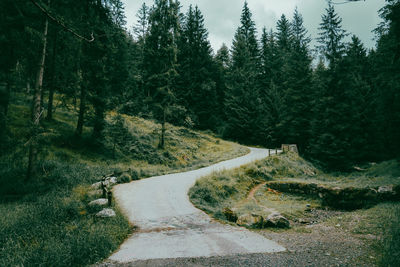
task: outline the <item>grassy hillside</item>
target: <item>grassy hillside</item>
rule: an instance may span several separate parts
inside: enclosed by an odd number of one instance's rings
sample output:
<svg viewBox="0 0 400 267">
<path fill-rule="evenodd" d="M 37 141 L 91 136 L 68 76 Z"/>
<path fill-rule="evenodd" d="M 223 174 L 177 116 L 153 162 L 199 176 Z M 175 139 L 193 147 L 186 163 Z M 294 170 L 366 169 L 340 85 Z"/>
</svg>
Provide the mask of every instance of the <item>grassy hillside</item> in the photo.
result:
<svg viewBox="0 0 400 267">
<path fill-rule="evenodd" d="M 99 219 L 94 216 L 96 210 L 88 206 L 88 202 L 100 196 L 90 194 L 90 185 L 106 174 L 125 172 L 125 181 L 205 166 L 221 160 L 235 157 L 247 153 L 247 149 L 239 145 L 221 140 L 209 134 L 198 132 L 181 127 L 167 126 L 166 141 L 166 148 L 162 150 L 157 148 L 160 125 L 155 122 L 109 112 L 103 142 L 92 141 L 90 127 L 85 128 L 82 138 L 77 138 L 74 134 L 77 113 L 71 102 L 57 107 L 53 122 L 44 121 L 40 131 L 40 147 L 37 174 L 33 179 L 26 181 L 27 148 L 29 117 L 29 104 L 22 98 L 10 107 L 8 131 L 10 137 L 8 141 L 10 149 L 0 159 L 0 212 L 5 215 L 0 217 L 0 266 L 36 266 L 40 265 L 63 266 L 79 266 L 91 264 L 107 257 L 118 247 L 131 231 L 132 227 L 118 210 L 118 207 L 113 207 L 117 212 L 117 216 L 110 219 Z M 90 125 L 90 112 L 88 119 Z"/>
<path fill-rule="evenodd" d="M 400 203 L 388 201 L 352 211 L 336 211 L 323 203 L 322 199 L 313 195 L 285 192 L 280 192 L 269 187 L 273 183 L 298 183 L 302 185 L 314 183 L 325 188 L 344 188 L 350 190 L 361 188 L 376 188 L 381 186 L 400 185 L 400 166 L 399 161 L 395 160 L 364 166 L 364 169 L 350 173 L 324 173 L 297 155 L 289 153 L 270 157 L 241 167 L 237 169 L 219 172 L 202 178 L 191 188 L 189 193 L 190 199 L 194 205 L 208 213 L 215 218 L 229 223 L 236 222 L 240 224 L 239 218 L 248 214 L 265 218 L 272 213 L 278 212 L 290 220 L 291 228 L 288 232 L 308 232 L 313 230 L 307 225 L 322 224 L 332 227 L 340 226 L 344 233 L 351 234 L 367 243 L 376 262 L 384 266 L 398 266 L 400 239 L 399 233 Z M 376 237 L 371 240 L 370 236 Z"/>
</svg>

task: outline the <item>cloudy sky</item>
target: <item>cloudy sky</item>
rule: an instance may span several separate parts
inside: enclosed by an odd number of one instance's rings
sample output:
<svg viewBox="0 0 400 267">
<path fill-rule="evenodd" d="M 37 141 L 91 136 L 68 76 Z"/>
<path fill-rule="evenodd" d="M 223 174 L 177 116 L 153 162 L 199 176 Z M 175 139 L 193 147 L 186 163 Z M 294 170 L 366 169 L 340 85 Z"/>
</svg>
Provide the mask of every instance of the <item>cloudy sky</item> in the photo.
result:
<svg viewBox="0 0 400 267">
<path fill-rule="evenodd" d="M 258 31 L 261 32 L 262 27 L 275 30 L 276 22 L 283 13 L 290 19 L 296 6 L 304 18 L 304 23 L 309 32 L 314 39 L 317 37 L 318 29 L 322 14 L 327 6 L 326 0 L 248 0 L 248 4 L 252 12 Z M 235 30 L 239 24 L 241 11 L 245 0 L 180 0 L 183 7 L 181 11 L 185 13 L 190 4 L 198 6 L 204 15 L 205 20 L 205 24 L 209 32 L 209 39 L 214 50 L 215 51 L 219 49 L 224 42 L 230 47 Z M 343 20 L 342 27 L 349 32 L 358 36 L 369 49 L 375 46 L 374 35 L 371 31 L 376 27 L 381 20 L 378 15 L 378 10 L 384 6 L 385 0 L 369 0 L 351 3 L 341 4 L 346 0 L 335 0 L 334 2 L 339 3 L 335 7 L 340 16 Z M 136 23 L 136 15 L 143 1 L 149 6 L 153 5 L 153 0 L 124 0 L 128 30 Z"/>
</svg>

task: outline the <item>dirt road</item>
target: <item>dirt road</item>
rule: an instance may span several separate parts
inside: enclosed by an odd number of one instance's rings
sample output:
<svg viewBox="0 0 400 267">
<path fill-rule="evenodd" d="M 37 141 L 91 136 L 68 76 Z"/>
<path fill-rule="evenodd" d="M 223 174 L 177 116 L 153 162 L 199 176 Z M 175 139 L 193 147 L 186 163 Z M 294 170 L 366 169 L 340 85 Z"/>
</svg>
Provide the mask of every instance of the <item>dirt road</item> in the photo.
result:
<svg viewBox="0 0 400 267">
<path fill-rule="evenodd" d="M 186 172 L 154 177 L 114 187 L 114 195 L 119 205 L 132 223 L 140 229 L 121 245 L 120 249 L 109 258 L 110 262 L 125 263 L 141 260 L 223 256 L 256 253 L 268 253 L 285 251 L 285 248 L 275 242 L 244 228 L 225 225 L 211 220 L 209 216 L 192 205 L 187 194 L 189 189 L 198 178 L 216 171 L 238 167 L 242 165 L 268 156 L 268 150 L 264 149 L 251 148 L 251 152 L 244 156 L 197 170 Z"/>
</svg>

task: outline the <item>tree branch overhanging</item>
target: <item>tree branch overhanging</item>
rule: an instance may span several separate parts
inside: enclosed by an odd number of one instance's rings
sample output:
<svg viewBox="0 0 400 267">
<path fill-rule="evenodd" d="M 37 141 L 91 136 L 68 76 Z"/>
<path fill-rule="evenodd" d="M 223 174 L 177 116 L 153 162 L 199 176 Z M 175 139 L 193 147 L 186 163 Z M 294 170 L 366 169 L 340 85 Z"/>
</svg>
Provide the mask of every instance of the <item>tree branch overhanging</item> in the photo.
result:
<svg viewBox="0 0 400 267">
<path fill-rule="evenodd" d="M 332 4 L 337 5 L 347 4 L 349 3 L 361 1 L 366 1 L 364 0 L 344 0 L 346 1 L 339 2 L 331 1 Z"/>
<path fill-rule="evenodd" d="M 58 24 L 66 30 L 78 38 L 83 40 L 87 42 L 93 42 L 95 39 L 93 35 L 93 33 L 91 33 L 91 39 L 89 39 L 77 33 L 77 32 L 70 28 L 61 21 L 51 14 L 49 12 L 47 9 L 40 5 L 35 1 L 33 0 L 29 0 L 38 8 L 50 19 Z"/>
</svg>

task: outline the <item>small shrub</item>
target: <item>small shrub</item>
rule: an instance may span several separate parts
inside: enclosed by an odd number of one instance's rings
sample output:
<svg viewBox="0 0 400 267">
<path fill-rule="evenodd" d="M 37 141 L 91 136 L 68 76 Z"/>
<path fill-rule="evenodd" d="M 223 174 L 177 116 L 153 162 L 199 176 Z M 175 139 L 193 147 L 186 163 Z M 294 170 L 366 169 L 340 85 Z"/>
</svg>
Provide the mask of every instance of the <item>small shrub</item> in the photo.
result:
<svg viewBox="0 0 400 267">
<path fill-rule="evenodd" d="M 267 167 L 254 167 L 250 168 L 249 167 L 246 171 L 246 174 L 253 178 L 258 178 L 268 181 L 272 180 L 271 169 Z"/>
<path fill-rule="evenodd" d="M 227 208 L 226 207 L 223 211 L 223 213 L 227 220 L 231 222 L 236 222 L 238 218 L 238 217 L 231 209 Z"/>
<path fill-rule="evenodd" d="M 132 179 L 131 175 L 125 172 L 125 173 L 122 174 L 119 178 L 119 182 L 122 183 L 130 183 L 128 182 L 132 181 Z"/>
<path fill-rule="evenodd" d="M 205 202 L 212 206 L 217 203 L 217 201 L 209 188 L 200 186 L 201 187 L 195 187 L 191 189 L 189 194 L 191 199 L 196 199 L 198 202 L 203 203 Z"/>
<path fill-rule="evenodd" d="M 130 172 L 131 180 L 139 180 L 140 178 L 139 171 L 138 171 L 135 169 L 131 169 Z"/>
</svg>

